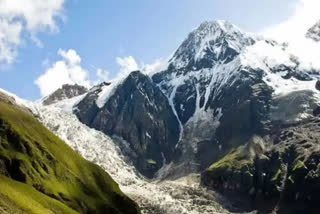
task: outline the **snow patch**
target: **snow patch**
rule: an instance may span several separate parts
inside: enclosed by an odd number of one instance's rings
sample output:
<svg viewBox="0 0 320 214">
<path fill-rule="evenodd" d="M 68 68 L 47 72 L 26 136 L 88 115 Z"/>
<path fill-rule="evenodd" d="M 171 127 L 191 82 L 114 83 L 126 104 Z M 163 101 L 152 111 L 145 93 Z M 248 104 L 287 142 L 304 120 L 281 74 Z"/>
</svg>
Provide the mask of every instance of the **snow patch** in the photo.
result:
<svg viewBox="0 0 320 214">
<path fill-rule="evenodd" d="M 60 109 L 65 112 L 72 113 L 74 109 L 74 107 L 88 94 L 83 94 L 69 99 L 65 99 L 56 103 L 51 105 L 51 106 L 56 107 Z"/>
<path fill-rule="evenodd" d="M 179 137 L 179 141 L 182 139 L 183 135 L 183 127 L 182 122 L 181 122 L 176 110 L 174 104 L 174 98 L 176 93 L 177 87 L 174 87 L 170 97 L 169 100 L 169 105 L 171 106 L 172 110 L 178 121 L 180 129 Z M 176 146 L 178 146 L 179 143 L 180 142 L 178 142 Z"/>
<path fill-rule="evenodd" d="M 244 51 L 240 56 L 241 60 L 241 63 L 245 66 L 249 66 L 254 69 L 260 68 L 261 69 L 266 70 L 270 70 L 270 68 L 274 68 L 279 66 L 281 65 L 285 65 L 289 67 L 293 67 L 297 65 L 292 61 L 292 55 L 286 51 L 285 47 L 265 40 L 262 40 L 257 42 L 254 45 L 247 47 Z"/>
<path fill-rule="evenodd" d="M 114 93 L 119 85 L 121 85 L 126 78 L 117 78 L 119 79 L 115 79 L 110 85 L 105 85 L 102 87 L 102 91 L 100 92 L 97 100 L 96 101 L 97 106 L 100 108 L 101 108 L 106 104 L 109 99 Z"/>
<path fill-rule="evenodd" d="M 282 78 L 281 75 L 268 72 L 266 75 L 263 79 L 268 85 L 274 89 L 274 96 L 283 96 L 295 91 L 308 90 L 313 91 L 315 94 L 320 95 L 319 91 L 315 89 L 315 87 L 317 80 L 307 81 L 301 81 L 294 78 L 286 79 Z"/>
</svg>

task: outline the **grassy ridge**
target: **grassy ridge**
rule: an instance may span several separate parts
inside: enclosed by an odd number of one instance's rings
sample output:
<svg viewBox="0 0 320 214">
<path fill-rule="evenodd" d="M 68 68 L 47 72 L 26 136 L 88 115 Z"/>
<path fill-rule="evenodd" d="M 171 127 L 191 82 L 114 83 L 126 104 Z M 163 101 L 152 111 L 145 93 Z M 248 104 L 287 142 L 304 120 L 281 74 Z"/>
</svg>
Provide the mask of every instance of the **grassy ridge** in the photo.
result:
<svg viewBox="0 0 320 214">
<path fill-rule="evenodd" d="M 62 202 L 66 209 L 72 209 L 80 213 L 138 213 L 137 205 L 124 195 L 112 178 L 99 167 L 85 160 L 62 141 L 48 130 L 32 116 L 24 112 L 20 109 L 0 101 L 0 174 L 11 178 L 14 180 L 28 185 L 28 188 L 33 188 L 28 196 L 32 198 L 39 198 L 37 194 L 47 195 L 53 200 Z M 10 191 L 5 192 L 0 187 L 0 194 L 4 195 L 11 199 L 12 197 Z M 27 208 L 33 213 L 37 213 L 38 205 Z M 17 185 L 16 189 L 11 189 L 16 191 L 15 195 L 19 196 L 20 187 L 23 188 L 21 185 Z M 7 179 L 1 178 L 0 185 L 6 183 Z M 40 213 L 62 213 L 53 211 Z M 73 213 L 68 211 L 63 213 Z"/>
</svg>

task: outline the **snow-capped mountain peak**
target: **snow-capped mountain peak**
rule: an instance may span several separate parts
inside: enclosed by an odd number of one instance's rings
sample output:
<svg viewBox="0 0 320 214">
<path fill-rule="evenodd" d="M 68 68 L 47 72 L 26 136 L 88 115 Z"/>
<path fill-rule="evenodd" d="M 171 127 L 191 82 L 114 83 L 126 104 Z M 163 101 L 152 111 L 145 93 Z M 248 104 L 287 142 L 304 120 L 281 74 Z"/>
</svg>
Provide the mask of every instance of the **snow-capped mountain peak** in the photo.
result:
<svg viewBox="0 0 320 214">
<path fill-rule="evenodd" d="M 194 67 L 194 64 L 199 64 L 195 67 L 210 67 L 218 61 L 227 62 L 231 61 L 243 48 L 254 43 L 254 39 L 246 33 L 242 32 L 239 28 L 232 24 L 226 21 L 218 20 L 219 21 L 204 22 L 196 29 L 189 34 L 187 38 L 177 50 L 173 57 L 170 61 L 173 66 L 177 69 L 184 67 Z"/>
</svg>

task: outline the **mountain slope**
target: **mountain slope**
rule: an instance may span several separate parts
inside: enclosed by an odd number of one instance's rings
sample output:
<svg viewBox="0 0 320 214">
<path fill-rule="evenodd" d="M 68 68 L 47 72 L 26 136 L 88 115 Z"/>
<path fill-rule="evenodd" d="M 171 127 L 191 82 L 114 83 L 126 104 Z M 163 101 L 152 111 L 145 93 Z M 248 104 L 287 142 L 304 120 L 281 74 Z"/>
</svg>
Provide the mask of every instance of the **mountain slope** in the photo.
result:
<svg viewBox="0 0 320 214">
<path fill-rule="evenodd" d="M 271 131 L 270 134 L 263 138 L 256 136 L 251 139 L 246 145 L 235 149 L 221 159 L 210 166 L 202 175 L 202 182 L 209 187 L 225 191 L 234 191 L 242 193 L 248 196 L 247 200 L 252 200 L 257 204 L 257 208 L 267 213 L 274 211 L 278 213 L 320 213 L 318 193 L 320 189 L 320 161 L 319 157 L 320 153 L 319 140 L 320 122 L 320 118 L 313 118 L 308 120 L 287 126 L 282 126 Z M 262 199 L 265 206 L 260 205 Z"/>
<path fill-rule="evenodd" d="M 64 204 L 50 197 L 39 192 L 32 187 L 23 183 L 17 182 L 2 175 L 0 175 L 0 185 L 1 189 L 0 198 L 0 213 L 7 214 L 25 214 L 23 213 L 41 214 L 66 213 L 75 214 L 79 213 Z"/>
<path fill-rule="evenodd" d="M 127 154 L 135 164 L 138 170 L 146 176 L 152 178 L 154 174 L 164 165 L 170 163 L 174 155 L 174 149 L 178 141 L 179 133 L 179 126 L 176 118 L 171 109 L 168 101 L 165 95 L 155 86 L 150 78 L 139 71 L 135 71 L 128 75 L 119 85 L 115 87 L 113 93 L 109 95 L 109 99 L 99 107 L 97 103 L 102 89 L 98 87 L 88 93 L 75 107 L 74 111 L 81 122 L 91 127 L 101 131 L 110 136 L 117 136 L 128 142 L 128 145 L 123 145 L 124 149 L 128 151 Z M 103 89 L 109 89 L 113 85 L 106 85 Z"/>
<path fill-rule="evenodd" d="M 8 188 L 0 188 L 1 198 L 10 201 L 14 204 L 13 209 L 21 208 L 26 209 L 31 213 L 104 213 L 107 211 L 110 213 L 139 213 L 137 206 L 121 192 L 118 186 L 109 175 L 97 166 L 85 160 L 44 127 L 31 115 L 25 112 L 19 107 L 9 104 L 2 99 L 0 103 L 0 169 L 2 185 Z M 29 197 L 34 203 L 27 204 L 23 202 L 25 197 Z"/>
<path fill-rule="evenodd" d="M 130 73 L 126 78 L 110 83 L 101 84 L 93 88 L 86 94 L 74 103 L 73 110 L 81 122 L 91 127 L 101 131 L 115 139 L 119 139 L 123 150 L 141 173 L 150 178 L 157 176 L 167 165 L 171 164 L 171 170 L 166 170 L 168 176 L 177 177 L 204 170 L 235 147 L 242 145 L 254 135 L 264 135 L 274 126 L 278 124 L 287 124 L 312 117 L 313 111 L 320 103 L 320 92 L 314 87 L 320 72 L 312 68 L 306 69 L 285 44 L 244 32 L 235 26 L 225 21 L 203 22 L 198 28 L 191 32 L 169 61 L 166 69 L 153 74 L 151 78 L 137 71 Z"/>
<path fill-rule="evenodd" d="M 176 174 L 180 171 L 182 175 L 205 169 L 213 162 L 227 153 L 233 148 L 243 144 L 254 134 L 262 135 L 270 130 L 275 123 L 290 123 L 310 116 L 319 103 L 320 94 L 315 88 L 316 79 L 319 75 L 319 71 L 313 69 L 305 70 L 299 66 L 299 59 L 287 50 L 285 44 L 280 44 L 274 41 L 247 34 L 228 22 L 216 21 L 204 23 L 190 34 L 178 49 L 169 62 L 168 69 L 153 75 L 152 79 L 160 88 L 167 97 L 172 108 L 176 114 L 181 126 L 180 140 L 177 149 L 181 155 L 176 159 L 172 174 Z M 295 103 L 289 110 L 289 103 Z M 191 163 L 192 167 L 188 167 Z"/>
<path fill-rule="evenodd" d="M 205 189 L 199 186 L 199 175 L 191 175 L 180 180 L 172 181 L 168 180 L 164 181 L 147 179 L 140 174 L 119 146 L 118 141 L 109 137 L 101 132 L 88 127 L 80 122 L 70 109 L 64 107 L 64 103 L 68 104 L 75 100 L 66 100 L 54 105 L 46 106 L 37 106 L 35 111 L 40 121 L 68 144 L 72 148 L 88 160 L 97 164 L 112 176 L 119 185 L 122 191 L 138 203 L 143 214 L 179 214 L 183 213 L 188 214 L 225 214 L 230 213 L 228 209 L 240 212 L 241 209 L 232 206 L 230 202 L 217 193 Z"/>
</svg>

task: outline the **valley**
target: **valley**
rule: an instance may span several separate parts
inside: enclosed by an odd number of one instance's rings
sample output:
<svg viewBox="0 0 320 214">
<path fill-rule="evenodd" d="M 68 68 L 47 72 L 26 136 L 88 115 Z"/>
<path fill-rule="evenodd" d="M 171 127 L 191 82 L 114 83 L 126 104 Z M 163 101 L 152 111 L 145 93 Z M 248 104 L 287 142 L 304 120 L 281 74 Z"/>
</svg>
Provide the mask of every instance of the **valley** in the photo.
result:
<svg viewBox="0 0 320 214">
<path fill-rule="evenodd" d="M 98 131 L 91 129 L 80 122 L 72 113 L 68 112 L 67 103 L 62 101 L 54 106 L 45 107 L 41 106 L 34 106 L 33 110 L 42 123 L 65 141 L 72 148 L 88 160 L 99 165 L 113 177 L 123 191 L 138 203 L 142 210 L 142 213 L 149 214 L 183 214 L 218 213 L 225 214 L 230 213 L 228 210 L 236 211 L 241 208 L 233 207 L 231 203 L 221 195 L 215 192 L 207 190 L 200 186 L 200 175 L 196 173 L 174 181 L 153 179 L 152 180 L 144 178 L 122 154 L 119 148 L 111 138 Z"/>
</svg>

